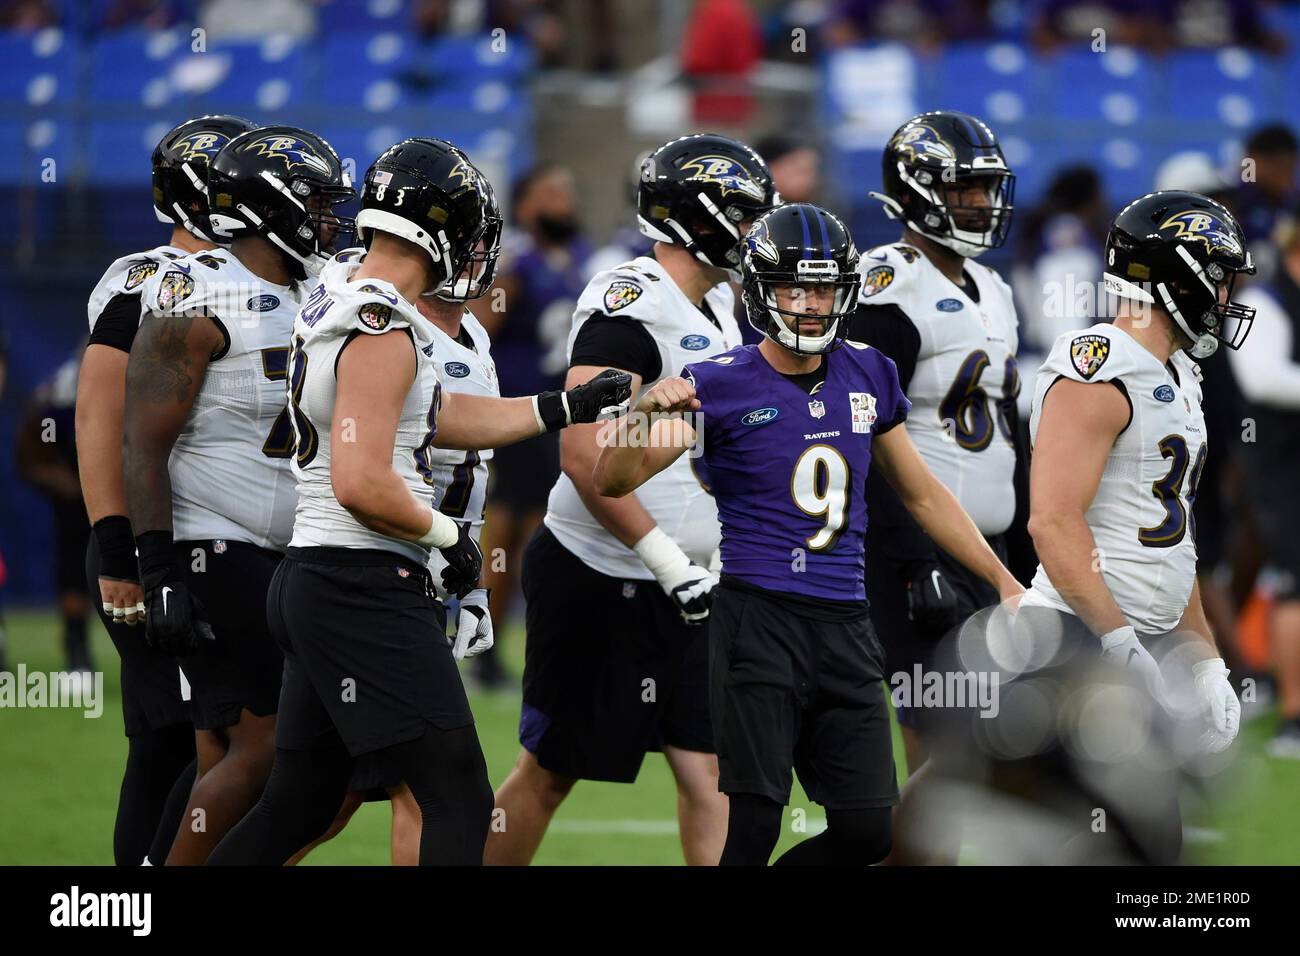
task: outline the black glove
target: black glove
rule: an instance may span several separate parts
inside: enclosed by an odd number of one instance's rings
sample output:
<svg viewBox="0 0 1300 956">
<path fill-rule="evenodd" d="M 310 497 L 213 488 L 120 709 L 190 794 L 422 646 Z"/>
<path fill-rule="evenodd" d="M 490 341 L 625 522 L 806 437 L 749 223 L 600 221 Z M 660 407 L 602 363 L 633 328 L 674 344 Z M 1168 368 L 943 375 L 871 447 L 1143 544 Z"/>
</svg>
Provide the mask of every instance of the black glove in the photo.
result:
<svg viewBox="0 0 1300 956">
<path fill-rule="evenodd" d="M 444 590 L 460 599 L 478 586 L 482 569 L 483 557 L 478 545 L 470 535 L 470 522 L 457 523 L 459 535 L 456 543 L 448 547 L 439 550 L 447 565 L 442 571 L 441 578 Z"/>
<path fill-rule="evenodd" d="M 202 604 L 189 590 L 175 561 L 170 532 L 154 531 L 141 535 L 136 542 L 139 554 L 141 580 L 145 595 L 146 639 L 150 646 L 161 652 L 176 656 L 187 656 L 197 649 L 199 641 L 215 639 Z"/>
<path fill-rule="evenodd" d="M 913 566 L 907 575 L 908 611 L 909 620 L 918 625 L 927 635 L 936 640 L 943 636 L 959 622 L 956 595 L 937 563 L 925 562 Z"/>
<path fill-rule="evenodd" d="M 556 391 L 546 392 L 537 396 L 538 414 L 549 433 L 573 424 L 595 422 L 603 409 L 618 406 L 628 401 L 631 394 L 631 376 L 627 373 L 610 369 L 606 369 L 584 384 L 563 392 Z"/>
</svg>

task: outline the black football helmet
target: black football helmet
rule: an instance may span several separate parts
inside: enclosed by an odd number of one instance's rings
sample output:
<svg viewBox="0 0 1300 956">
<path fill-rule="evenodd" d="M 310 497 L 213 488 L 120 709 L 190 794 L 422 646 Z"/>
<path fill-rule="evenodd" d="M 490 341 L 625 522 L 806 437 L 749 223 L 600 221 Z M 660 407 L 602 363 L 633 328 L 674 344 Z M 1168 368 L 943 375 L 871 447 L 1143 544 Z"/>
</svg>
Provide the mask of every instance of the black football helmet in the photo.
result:
<svg viewBox="0 0 1300 956">
<path fill-rule="evenodd" d="M 429 138 L 411 138 L 391 146 L 373 163 L 365 175 L 357 224 L 362 242 L 369 248 L 374 229 L 395 235 L 423 248 L 433 261 L 431 286 L 424 292 L 455 303 L 484 295 L 492 284 L 500 252 L 503 220 L 490 183 L 460 149 L 445 141 Z"/>
<path fill-rule="evenodd" d="M 882 156 L 883 192 L 870 194 L 884 203 L 887 216 L 904 221 L 909 228 L 971 259 L 988 249 L 1000 247 L 1006 240 L 1012 217 L 1015 178 L 1008 167 L 996 138 L 987 125 L 975 117 L 957 111 L 941 110 L 919 114 L 897 130 L 886 145 Z M 980 205 L 955 205 L 944 200 L 946 188 L 983 187 L 988 203 Z"/>
<path fill-rule="evenodd" d="M 1232 302 L 1232 292 L 1238 274 L 1253 274 L 1256 270 L 1242 230 L 1234 216 L 1220 203 L 1197 193 L 1182 191 L 1161 191 L 1148 194 L 1130 203 L 1117 215 L 1106 240 L 1104 281 L 1107 291 L 1119 297 L 1155 305 L 1165 310 L 1194 344 L 1189 351 L 1196 359 L 1211 356 L 1221 342 L 1236 350 L 1244 342 L 1254 318 L 1255 308 Z"/>
<path fill-rule="evenodd" d="M 175 225 L 179 224 L 199 239 L 216 243 L 229 241 L 213 234 L 208 219 L 209 212 L 206 179 L 206 168 L 222 147 L 234 137 L 257 126 L 249 120 L 234 115 L 208 115 L 189 120 L 175 127 L 162 137 L 152 153 L 152 184 L 154 208 L 160 221 Z"/>
<path fill-rule="evenodd" d="M 278 125 L 256 129 L 240 134 L 223 147 L 209 166 L 207 180 L 211 207 L 210 216 L 213 232 L 227 242 L 245 235 L 259 235 L 275 245 L 286 255 L 299 279 L 318 273 L 334 250 L 349 245 L 353 222 L 336 208 L 356 198 L 355 192 L 336 152 L 324 139 L 297 127 Z"/>
<path fill-rule="evenodd" d="M 740 267 L 741 223 L 756 218 L 779 202 L 768 165 L 757 153 L 745 144 L 721 135 L 693 134 L 668 142 L 649 154 L 641 163 L 637 202 L 639 231 L 652 239 L 685 248 L 703 263 L 737 273 Z"/>
<path fill-rule="evenodd" d="M 797 203 L 778 206 L 755 220 L 742 243 L 742 293 L 748 320 L 756 330 L 789 350 L 805 355 L 830 352 L 844 344 L 843 321 L 856 310 L 860 285 L 859 254 L 845 225 L 837 216 L 813 204 Z M 810 287 L 830 285 L 835 293 L 829 314 L 816 314 L 778 307 L 776 286 Z M 810 319 L 820 320 L 822 332 L 811 335 L 800 332 L 799 324 Z"/>
</svg>

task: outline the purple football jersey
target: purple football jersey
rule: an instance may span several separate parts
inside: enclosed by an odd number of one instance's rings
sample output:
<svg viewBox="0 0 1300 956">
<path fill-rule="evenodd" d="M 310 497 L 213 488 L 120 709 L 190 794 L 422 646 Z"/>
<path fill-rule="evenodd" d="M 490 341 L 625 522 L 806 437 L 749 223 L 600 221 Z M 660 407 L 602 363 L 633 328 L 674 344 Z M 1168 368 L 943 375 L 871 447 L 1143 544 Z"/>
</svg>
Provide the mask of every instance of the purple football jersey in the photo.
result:
<svg viewBox="0 0 1300 956">
<path fill-rule="evenodd" d="M 702 451 L 693 461 L 697 476 L 715 497 L 722 529 L 721 555 L 724 573 L 765 589 L 843 601 L 864 600 L 864 537 L 867 521 L 865 490 L 873 437 L 905 420 L 910 404 L 900 389 L 895 363 L 878 350 L 852 342 L 826 356 L 826 380 L 811 394 L 773 369 L 753 344 L 686 366 L 683 375 L 693 381 L 702 406 L 696 423 L 702 419 Z"/>
</svg>

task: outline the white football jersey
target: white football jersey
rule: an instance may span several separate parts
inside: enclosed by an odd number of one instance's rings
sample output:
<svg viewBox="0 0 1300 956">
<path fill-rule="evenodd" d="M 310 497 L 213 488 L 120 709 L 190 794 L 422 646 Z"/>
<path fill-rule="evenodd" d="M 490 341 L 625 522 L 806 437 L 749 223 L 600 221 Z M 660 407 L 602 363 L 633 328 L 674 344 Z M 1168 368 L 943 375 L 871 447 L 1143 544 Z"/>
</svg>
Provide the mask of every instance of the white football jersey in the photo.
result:
<svg viewBox="0 0 1300 956">
<path fill-rule="evenodd" d="M 470 520 L 474 539 L 479 540 L 483 523 L 492 450 L 471 451 L 431 448 L 428 457 L 433 477 L 433 507 L 457 521 Z M 493 397 L 500 395 L 495 367 L 490 354 L 490 340 L 486 331 L 467 310 L 461 318 L 462 334 L 467 333 L 474 347 L 468 347 L 434 326 L 432 359 L 439 369 L 443 387 L 450 392 Z"/>
<path fill-rule="evenodd" d="M 598 273 L 584 289 L 574 314 L 566 354 L 570 357 L 579 330 L 594 313 L 621 315 L 643 323 L 657 344 L 661 361 L 661 378 L 679 375 L 685 364 L 725 352 L 742 343 L 734 315 L 735 297 L 726 283 L 718 284 L 704 298 L 720 328 L 689 300 L 655 258 L 641 257 L 614 269 Z M 695 478 L 689 455 L 685 455 L 636 490 L 636 497 L 659 526 L 696 562 L 706 566 L 720 542 L 721 533 L 714 501 Z M 550 495 L 545 523 L 560 542 L 595 571 L 618 578 L 649 580 L 654 578 L 643 562 L 590 514 L 569 477 L 562 472 Z M 660 380 L 642 382 L 642 393 Z M 634 406 L 640 395 L 633 395 L 631 401 Z"/>
<path fill-rule="evenodd" d="M 217 356 L 210 361 L 185 426 L 174 444 L 169 463 L 173 502 L 173 533 L 176 540 L 215 539 L 242 541 L 283 552 L 289 541 L 294 503 L 293 477 L 290 471 L 291 432 L 285 397 L 289 336 L 304 286 L 279 286 L 257 277 L 227 250 L 214 250 L 167 262 L 143 283 L 144 321 L 157 321 L 159 316 L 203 313 L 217 323 L 226 341 Z"/>
<path fill-rule="evenodd" d="M 1207 453 L 1205 424 L 1202 412 L 1199 367 L 1184 351 L 1176 351 L 1167 367 L 1121 328 L 1104 323 L 1060 336 L 1036 377 L 1030 422 L 1031 436 L 1036 440 L 1043 401 L 1049 388 L 1061 377 L 1088 383 L 1119 382 L 1132 409 L 1130 423 L 1115 441 L 1086 519 L 1094 537 L 1103 578 L 1123 613 L 1139 634 L 1155 636 L 1174 629 L 1186 609 L 1195 579 L 1197 557 L 1192 524 L 1192 504 Z M 1023 604 L 1070 610 L 1040 564 Z"/>
<path fill-rule="evenodd" d="M 296 449 L 292 468 L 298 480 L 298 499 L 291 544 L 295 547 L 327 546 L 395 551 L 422 565 L 429 559 L 429 550 L 415 542 L 386 536 L 363 525 L 336 500 L 331 481 L 331 434 L 336 396 L 336 364 L 341 350 L 355 336 L 407 329 L 413 339 L 418 367 L 400 414 L 391 465 L 417 498 L 433 507 L 435 482 L 432 447 L 441 388 L 437 363 L 434 358 L 436 328 L 388 282 L 373 278 L 350 280 L 361 264 L 355 250 L 347 250 L 330 259 L 294 321 L 289 380 Z"/>
<path fill-rule="evenodd" d="M 978 291 L 978 302 L 947 278 L 918 250 L 903 243 L 877 247 L 861 256 L 859 269 L 864 279 L 859 303 L 872 306 L 895 305 L 916 327 L 921 339 L 914 372 L 905 393 L 912 404 L 906 427 L 928 467 L 957 498 L 985 536 L 1000 535 L 1012 525 L 1016 503 L 1013 485 L 1015 462 L 1014 436 L 999 409 L 1003 399 L 1015 397 L 1020 388 L 1015 357 L 1018 345 L 1018 323 L 1010 288 L 996 272 L 971 259 L 964 266 Z"/>
<path fill-rule="evenodd" d="M 111 264 L 92 291 L 87 307 L 89 327 L 92 332 L 109 302 L 119 294 L 139 294 L 146 281 L 157 273 L 163 264 L 186 257 L 189 253 L 169 245 L 162 245 L 151 250 L 119 258 Z"/>
</svg>

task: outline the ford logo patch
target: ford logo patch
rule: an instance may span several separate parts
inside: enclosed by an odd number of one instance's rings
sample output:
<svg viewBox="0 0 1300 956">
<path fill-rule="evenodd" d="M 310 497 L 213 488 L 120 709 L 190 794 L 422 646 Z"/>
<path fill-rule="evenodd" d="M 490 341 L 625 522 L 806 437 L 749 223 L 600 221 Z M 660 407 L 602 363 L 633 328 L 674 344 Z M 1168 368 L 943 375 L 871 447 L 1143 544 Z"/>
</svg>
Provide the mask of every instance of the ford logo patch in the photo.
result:
<svg viewBox="0 0 1300 956">
<path fill-rule="evenodd" d="M 1159 401 L 1165 403 L 1172 403 L 1175 399 L 1175 392 L 1172 386 L 1166 384 L 1162 384 L 1154 389 L 1154 397 Z"/>
<path fill-rule="evenodd" d="M 958 311 L 963 309 L 964 305 L 961 301 L 954 298 L 947 298 L 936 303 L 936 307 L 939 311 L 949 313 Z"/>
<path fill-rule="evenodd" d="M 272 311 L 279 307 L 280 301 L 277 296 L 269 294 L 265 294 L 251 297 L 247 303 L 247 310 L 254 312 L 267 312 Z"/>
<path fill-rule="evenodd" d="M 706 349 L 710 344 L 710 339 L 704 335 L 694 334 L 690 334 L 683 337 L 680 341 L 681 347 L 690 350 L 696 351 Z"/>
<path fill-rule="evenodd" d="M 466 363 L 452 361 L 445 363 L 444 368 L 445 372 L 451 377 L 462 378 L 469 376 L 471 369 Z"/>
<path fill-rule="evenodd" d="M 765 424 L 775 419 L 779 415 L 779 410 L 774 407 L 766 407 L 764 408 L 756 409 L 744 415 L 741 419 L 742 424 L 749 426 Z"/>
</svg>

